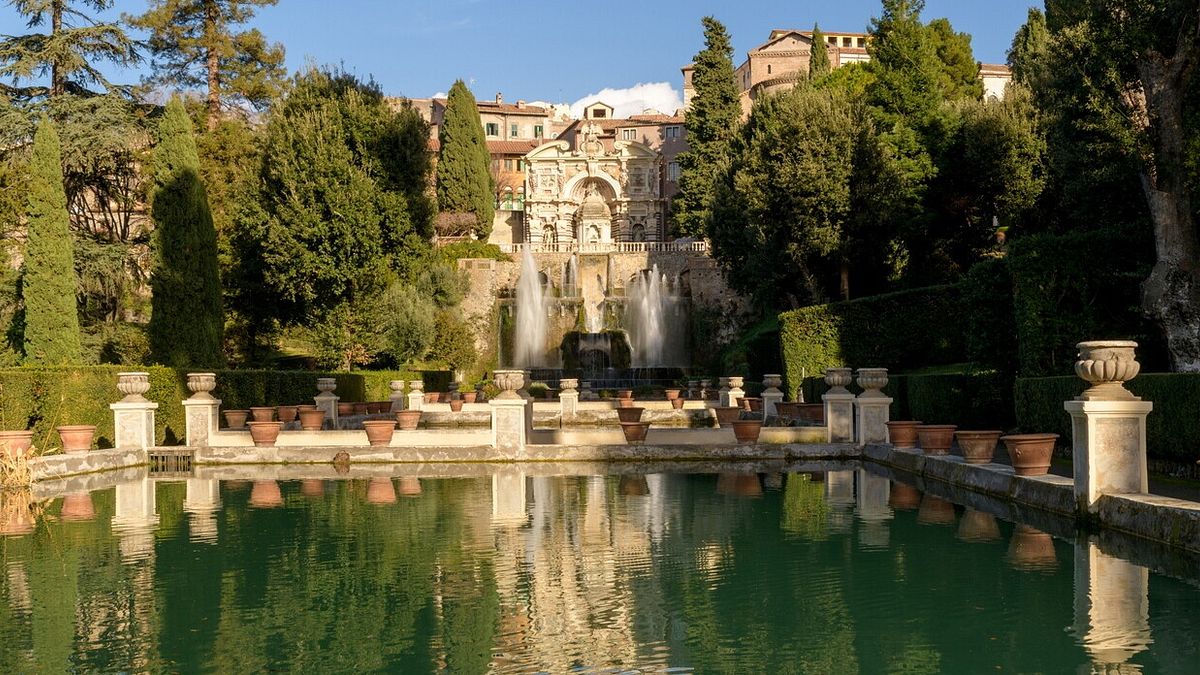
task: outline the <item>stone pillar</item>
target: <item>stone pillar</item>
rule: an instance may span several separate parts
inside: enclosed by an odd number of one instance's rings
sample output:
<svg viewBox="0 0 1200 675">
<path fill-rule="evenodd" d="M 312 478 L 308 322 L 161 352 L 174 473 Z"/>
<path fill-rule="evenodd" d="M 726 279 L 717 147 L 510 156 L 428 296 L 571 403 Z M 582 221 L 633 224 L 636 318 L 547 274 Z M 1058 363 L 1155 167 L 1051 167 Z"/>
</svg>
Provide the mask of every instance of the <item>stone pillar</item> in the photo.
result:
<svg viewBox="0 0 1200 675">
<path fill-rule="evenodd" d="M 390 405 L 389 412 L 394 413 L 404 410 L 404 401 L 405 397 L 404 393 L 405 381 L 401 380 L 393 380 L 389 382 L 389 388 L 391 392 L 389 396 Z"/>
<path fill-rule="evenodd" d="M 1146 418 L 1153 406 L 1151 402 L 1141 400 L 1121 385 L 1138 375 L 1140 367 L 1135 358 L 1136 343 L 1128 341 L 1098 341 L 1078 343 L 1079 357 L 1075 365 L 1076 374 L 1093 386 L 1072 401 L 1064 402 L 1064 408 L 1072 417 L 1074 491 L 1078 509 L 1081 515 L 1094 514 L 1100 497 L 1105 494 L 1144 493 L 1148 491 L 1146 436 Z"/>
<path fill-rule="evenodd" d="M 1095 537 L 1080 537 L 1075 545 L 1074 562 L 1074 637 L 1083 647 L 1093 664 L 1090 673 L 1110 673 L 1141 672 L 1141 668 L 1127 662 L 1147 649 L 1152 642 L 1148 618 L 1148 569 L 1102 552 L 1097 545 Z"/>
<path fill-rule="evenodd" d="M 407 395 L 408 404 L 407 408 L 410 410 L 422 410 L 424 399 L 423 385 L 424 386 L 423 380 L 413 380 L 409 382 L 409 392 Z"/>
<path fill-rule="evenodd" d="M 765 374 L 763 382 L 764 390 L 761 395 L 763 403 L 763 408 L 764 420 L 768 418 L 777 416 L 776 403 L 782 402 L 784 398 L 784 394 L 779 388 L 782 384 L 782 376 L 779 374 Z"/>
<path fill-rule="evenodd" d="M 491 408 L 492 444 L 494 448 L 516 455 L 523 453 L 527 440 L 525 418 L 529 402 L 517 392 L 524 384 L 524 370 L 497 370 L 493 374 L 496 385 L 501 389 L 501 393 L 489 401 Z"/>
<path fill-rule="evenodd" d="M 738 399 L 745 397 L 745 393 L 742 388 L 745 378 L 738 376 L 727 377 L 728 389 L 724 395 L 725 397 L 724 402 L 722 402 L 722 406 L 730 407 L 739 405 Z"/>
<path fill-rule="evenodd" d="M 214 373 L 188 373 L 187 385 L 192 395 L 182 402 L 185 412 L 186 445 L 190 447 L 201 447 L 209 445 L 209 440 L 219 429 L 219 412 L 221 401 L 210 395 L 216 384 L 216 377 Z"/>
<path fill-rule="evenodd" d="M 314 401 L 317 407 L 325 412 L 325 416 L 326 424 L 332 429 L 338 429 L 338 421 L 337 405 L 340 398 L 332 392 L 336 389 L 336 380 L 333 378 L 318 378 L 316 384 L 317 389 L 320 393 L 314 397 Z"/>
<path fill-rule="evenodd" d="M 854 441 L 854 408 L 855 396 L 846 389 L 846 385 L 850 384 L 852 368 L 827 368 L 824 381 L 830 388 L 822 397 L 825 408 L 825 422 L 827 429 L 827 443 L 849 443 Z"/>
<path fill-rule="evenodd" d="M 198 479 L 192 478 L 186 480 L 186 491 L 183 506 L 184 511 L 189 514 L 189 539 L 194 542 L 203 543 L 216 543 L 218 530 L 216 515 L 222 505 L 219 488 L 219 481 L 215 479 Z"/>
<path fill-rule="evenodd" d="M 729 381 L 729 377 L 720 377 L 718 380 L 718 406 L 727 407 L 732 405 L 728 403 Z"/>
<path fill-rule="evenodd" d="M 565 426 L 566 424 L 574 421 L 577 413 L 578 405 L 580 394 L 576 387 L 578 386 L 578 380 L 573 378 L 559 379 L 559 397 L 561 409 L 560 422 L 560 426 Z"/>
<path fill-rule="evenodd" d="M 880 391 L 888 382 L 887 368 L 860 368 L 857 372 L 858 385 L 864 390 L 854 401 L 856 425 L 856 444 L 860 447 L 870 444 L 889 442 L 886 424 L 890 419 L 890 406 L 893 400 Z"/>
<path fill-rule="evenodd" d="M 114 446 L 118 449 L 149 449 L 155 445 L 155 411 L 159 405 L 146 399 L 143 395 L 150 390 L 149 374 L 144 372 L 118 373 L 118 390 L 125 395 L 121 401 L 109 405 L 114 415 Z"/>
</svg>

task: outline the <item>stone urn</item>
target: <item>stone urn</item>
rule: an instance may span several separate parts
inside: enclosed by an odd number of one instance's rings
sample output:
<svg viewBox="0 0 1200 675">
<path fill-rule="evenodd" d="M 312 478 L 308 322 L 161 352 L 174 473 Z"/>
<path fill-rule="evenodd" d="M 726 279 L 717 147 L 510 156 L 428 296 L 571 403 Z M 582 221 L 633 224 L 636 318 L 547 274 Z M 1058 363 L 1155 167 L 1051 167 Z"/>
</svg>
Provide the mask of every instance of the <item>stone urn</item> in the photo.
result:
<svg viewBox="0 0 1200 675">
<path fill-rule="evenodd" d="M 967 507 L 964 512 L 956 535 L 959 540 L 973 543 L 994 541 L 1000 538 L 1000 530 L 995 518 L 992 514 Z"/>
<path fill-rule="evenodd" d="M 306 431 L 320 431 L 324 423 L 325 415 L 325 411 L 317 408 L 315 406 L 310 409 L 302 409 L 298 411 L 301 428 Z"/>
<path fill-rule="evenodd" d="M 765 390 L 777 390 L 783 384 L 783 379 L 781 374 L 764 374 L 763 379 L 763 385 Z"/>
<path fill-rule="evenodd" d="M 191 399 L 196 400 L 209 400 L 213 399 L 211 393 L 216 387 L 216 373 L 187 373 L 187 387 L 192 393 Z"/>
<path fill-rule="evenodd" d="M 579 386 L 579 380 L 576 378 L 563 378 L 558 381 L 560 393 L 576 393 Z"/>
<path fill-rule="evenodd" d="M 954 440 L 955 425 L 936 425 L 922 424 L 917 427 L 919 446 L 925 455 L 948 455 Z"/>
<path fill-rule="evenodd" d="M 1075 364 L 1075 373 L 1092 386 L 1078 397 L 1079 400 L 1139 400 L 1133 394 L 1123 387 L 1123 383 L 1134 379 L 1140 371 L 1140 366 L 1135 357 L 1136 341 L 1090 341 L 1077 343 L 1078 359 Z"/>
<path fill-rule="evenodd" d="M 33 431 L 0 431 L 0 451 L 6 456 L 12 458 L 17 458 L 26 456 L 32 446 L 33 438 Z"/>
<path fill-rule="evenodd" d="M 674 410 L 680 410 L 684 408 L 686 401 L 683 397 L 679 397 L 670 400 L 671 403 Z"/>
<path fill-rule="evenodd" d="M 336 390 L 336 379 L 331 377 L 322 377 L 316 379 L 316 387 L 321 395 L 329 395 Z"/>
<path fill-rule="evenodd" d="M 498 399 L 511 400 L 524 398 L 517 392 L 523 388 L 525 378 L 525 374 L 523 370 L 498 370 L 493 372 L 493 378 L 494 382 L 501 392 L 496 398 Z"/>
<path fill-rule="evenodd" d="M 913 510 L 918 508 L 921 502 L 922 493 L 913 486 L 900 482 L 892 482 L 890 490 L 888 504 L 891 508 L 899 510 Z"/>
<path fill-rule="evenodd" d="M 1017 524 L 1014 528 L 1006 558 L 1014 568 L 1026 571 L 1035 571 L 1052 569 L 1057 566 L 1057 558 L 1053 538 L 1047 533 L 1023 524 Z"/>
<path fill-rule="evenodd" d="M 456 398 L 449 401 L 449 405 L 452 412 L 461 412 L 464 404 L 464 401 L 460 398 Z"/>
<path fill-rule="evenodd" d="M 298 407 L 290 405 L 282 405 L 277 407 L 277 412 L 279 421 L 285 424 L 289 424 L 293 422 L 297 419 L 298 411 Z"/>
<path fill-rule="evenodd" d="M 933 525 L 953 525 L 956 519 L 954 505 L 948 501 L 926 493 L 922 498 L 918 511 L 917 519 L 918 523 Z"/>
<path fill-rule="evenodd" d="M 636 421 L 626 422 L 622 421 L 620 424 L 626 440 L 630 444 L 639 444 L 644 442 L 646 438 L 650 424 L 648 423 Z"/>
<path fill-rule="evenodd" d="M 1059 435 L 1051 433 L 1034 433 L 1002 436 L 1001 439 L 1005 444 L 1017 476 L 1040 476 L 1048 473 L 1054 449 Z"/>
<path fill-rule="evenodd" d="M 966 463 L 971 464 L 984 464 L 993 462 L 995 449 L 1003 432 L 995 430 L 987 431 L 955 431 L 955 437 Z"/>
<path fill-rule="evenodd" d="M 274 447 L 282 427 L 282 423 L 277 421 L 253 421 L 248 423 L 252 440 L 256 447 Z"/>
<path fill-rule="evenodd" d="M 84 453 L 90 451 L 96 427 L 92 425 L 65 425 L 57 427 L 64 453 Z"/>
<path fill-rule="evenodd" d="M 423 380 L 412 380 L 408 382 L 409 386 L 410 393 L 415 392 L 423 392 L 424 384 Z"/>
<path fill-rule="evenodd" d="M 733 406 L 717 406 L 712 408 L 716 417 L 718 424 L 721 428 L 730 428 L 734 421 L 738 420 L 742 412 L 741 408 Z"/>
<path fill-rule="evenodd" d="M 280 488 L 278 482 L 274 480 L 256 480 L 253 485 L 249 499 L 249 506 L 257 508 L 276 508 L 284 504 Z M 276 422 L 260 422 L 256 424 L 279 424 Z"/>
<path fill-rule="evenodd" d="M 274 420 L 276 409 L 272 406 L 261 406 L 255 407 L 251 406 L 250 411 L 253 421 L 258 422 L 270 422 Z"/>
<path fill-rule="evenodd" d="M 832 394 L 847 395 L 851 393 L 845 388 L 852 382 L 852 368 L 840 367 L 838 368 L 826 368 L 824 380 L 829 388 L 827 393 Z"/>
<path fill-rule="evenodd" d="M 681 393 L 682 389 L 664 389 L 664 395 L 668 401 L 673 401 L 680 398 Z"/>
<path fill-rule="evenodd" d="M 917 429 L 923 423 L 919 421 L 889 421 L 885 423 L 888 429 L 888 435 L 890 443 L 897 449 L 912 449 L 917 447 L 918 437 Z"/>
<path fill-rule="evenodd" d="M 124 396 L 121 402 L 145 402 L 147 399 L 143 396 L 150 390 L 149 373 L 145 372 L 126 372 L 122 373 L 118 373 L 118 381 L 117 388 Z"/>
<path fill-rule="evenodd" d="M 64 495 L 60 516 L 63 521 L 72 522 L 82 522 L 91 521 L 95 516 L 94 504 L 90 492 L 82 491 Z"/>
<path fill-rule="evenodd" d="M 864 390 L 860 397 L 863 398 L 880 398 L 885 397 L 881 389 L 887 385 L 888 381 L 888 372 L 886 368 L 859 368 L 857 372 L 857 383 Z"/>
<path fill-rule="evenodd" d="M 645 408 L 639 407 L 631 407 L 621 407 L 617 409 L 618 418 L 621 423 L 625 423 L 640 422 Z"/>
<path fill-rule="evenodd" d="M 475 404 L 477 397 L 477 391 L 466 391 L 461 394 L 461 399 L 464 403 L 469 404 Z"/>
<path fill-rule="evenodd" d="M 762 426 L 762 420 L 751 420 L 736 420 L 731 423 L 736 439 L 739 444 L 750 444 L 757 443 Z"/>
<path fill-rule="evenodd" d="M 387 419 L 385 420 L 367 420 L 362 423 L 364 429 L 369 443 L 373 447 L 385 447 L 389 445 L 398 422 L 394 419 Z"/>
<path fill-rule="evenodd" d="M 367 499 L 368 503 L 376 505 L 387 505 L 395 503 L 397 500 L 395 489 L 391 479 L 387 477 L 375 477 L 370 479 L 367 489 Z"/>
<path fill-rule="evenodd" d="M 422 492 L 422 486 L 418 477 L 399 477 L 399 491 L 402 496 L 419 496 Z"/>
<path fill-rule="evenodd" d="M 231 430 L 244 430 L 246 427 L 246 422 L 250 414 L 250 410 L 226 410 L 222 412 L 226 421 L 227 428 Z"/>
<path fill-rule="evenodd" d="M 421 416 L 421 410 L 404 410 L 396 412 L 396 420 L 398 427 L 401 431 L 411 431 L 417 429 Z"/>
</svg>

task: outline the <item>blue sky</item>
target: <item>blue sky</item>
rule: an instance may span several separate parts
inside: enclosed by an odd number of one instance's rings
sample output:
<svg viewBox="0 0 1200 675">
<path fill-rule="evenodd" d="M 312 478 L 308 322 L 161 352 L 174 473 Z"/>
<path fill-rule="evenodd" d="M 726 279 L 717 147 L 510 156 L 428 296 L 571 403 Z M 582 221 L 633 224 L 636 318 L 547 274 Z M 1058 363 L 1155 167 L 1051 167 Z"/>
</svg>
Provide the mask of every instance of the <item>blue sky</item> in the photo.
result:
<svg viewBox="0 0 1200 675">
<path fill-rule="evenodd" d="M 503 91 L 506 101 L 519 99 L 576 102 L 609 87 L 606 100 L 631 94 L 623 91 L 640 83 L 667 83 L 677 92 L 680 88 L 680 68 L 703 46 L 699 18 L 711 13 L 726 24 L 734 39 L 736 65 L 775 28 L 810 28 L 815 20 L 826 30 L 863 31 L 880 6 L 879 0 L 773 1 L 629 0 L 583 3 L 570 0 L 434 0 L 281 0 L 276 6 L 263 9 L 254 23 L 272 40 L 285 43 L 289 69 L 309 63 L 340 64 L 361 75 L 373 75 L 388 94 L 421 97 L 446 91 L 455 78 L 464 78 L 481 99 Z M 924 18 L 948 17 L 957 30 L 971 33 L 977 61 L 1003 62 L 1014 31 L 1023 23 L 1028 7 L 1042 4 L 1031 0 L 927 0 Z M 23 33 L 24 26 L 6 1 L 0 9 L 0 34 Z M 145 0 L 117 0 L 108 17 L 144 11 Z M 666 109 L 667 87 L 638 90 L 648 101 Z M 112 73 L 117 81 L 134 81 L 138 73 Z"/>
</svg>

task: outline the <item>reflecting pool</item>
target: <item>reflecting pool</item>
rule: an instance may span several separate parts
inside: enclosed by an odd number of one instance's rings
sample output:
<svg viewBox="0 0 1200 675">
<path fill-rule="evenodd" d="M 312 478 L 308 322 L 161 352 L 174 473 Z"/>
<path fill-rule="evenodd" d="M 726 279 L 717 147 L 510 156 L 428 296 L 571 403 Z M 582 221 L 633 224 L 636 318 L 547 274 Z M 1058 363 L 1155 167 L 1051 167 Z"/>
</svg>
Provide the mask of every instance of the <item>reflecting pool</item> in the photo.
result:
<svg viewBox="0 0 1200 675">
<path fill-rule="evenodd" d="M 1093 536 L 1051 537 L 1046 523 L 1016 524 L 851 464 L 753 473 L 736 464 L 721 472 L 549 476 L 510 466 L 459 478 L 396 476 L 287 480 L 241 468 L 241 479 L 149 477 L 29 503 L 21 494 L 4 493 L 0 513 L 4 568 L 0 580 L 0 662 L 5 672 L 378 672 L 529 673 L 628 672 L 768 673 L 1195 672 L 1200 668 L 1200 583 L 1147 555 L 1136 564 Z"/>
</svg>

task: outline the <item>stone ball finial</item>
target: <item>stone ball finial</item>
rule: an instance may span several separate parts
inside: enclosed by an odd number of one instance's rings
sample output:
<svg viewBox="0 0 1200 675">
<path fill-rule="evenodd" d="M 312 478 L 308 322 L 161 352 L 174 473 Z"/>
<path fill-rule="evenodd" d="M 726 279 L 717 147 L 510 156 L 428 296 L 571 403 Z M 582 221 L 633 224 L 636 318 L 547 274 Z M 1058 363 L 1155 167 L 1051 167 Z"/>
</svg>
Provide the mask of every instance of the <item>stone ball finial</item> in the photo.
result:
<svg viewBox="0 0 1200 675">
<path fill-rule="evenodd" d="M 216 383 L 216 373 L 187 373 L 187 387 L 192 393 L 191 399 L 198 400 L 208 400 L 213 398 L 211 392 L 215 389 Z"/>
<path fill-rule="evenodd" d="M 1077 344 L 1078 360 L 1074 363 L 1077 376 L 1092 385 L 1079 396 L 1077 400 L 1141 400 L 1124 388 L 1123 384 L 1135 378 L 1140 371 L 1140 365 L 1136 360 L 1136 342 L 1130 341 L 1108 340 L 1110 341 L 1086 341 Z"/>
<path fill-rule="evenodd" d="M 121 402 L 143 402 L 147 400 L 143 395 L 150 390 L 149 376 L 149 372 L 127 372 L 123 373 L 118 373 L 118 379 L 117 388 L 124 396 Z"/>
</svg>

